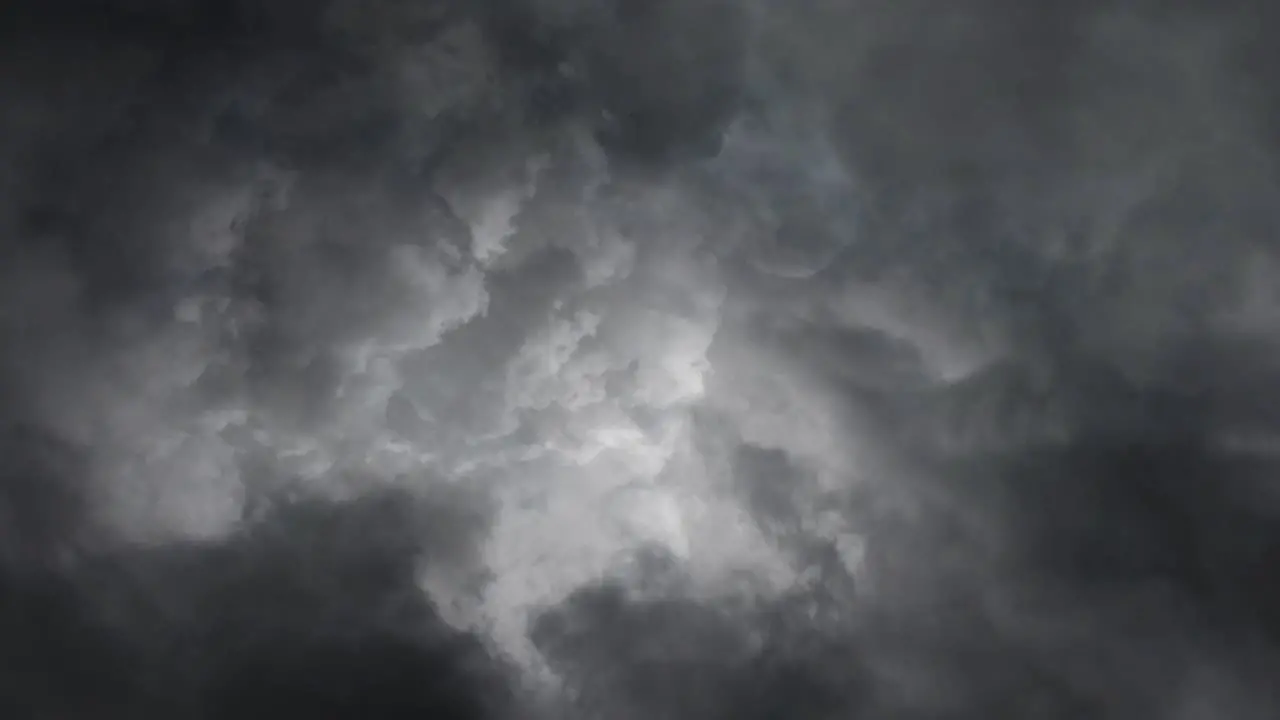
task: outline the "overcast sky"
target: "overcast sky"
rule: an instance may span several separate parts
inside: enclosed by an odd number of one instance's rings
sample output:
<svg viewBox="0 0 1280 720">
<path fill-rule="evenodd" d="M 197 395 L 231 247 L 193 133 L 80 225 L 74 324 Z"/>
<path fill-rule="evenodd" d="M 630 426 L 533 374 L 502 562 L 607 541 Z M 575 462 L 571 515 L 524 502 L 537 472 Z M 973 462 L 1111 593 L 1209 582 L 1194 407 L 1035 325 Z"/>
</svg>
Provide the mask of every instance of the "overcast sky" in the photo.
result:
<svg viewBox="0 0 1280 720">
<path fill-rule="evenodd" d="M 1280 710 L 1280 144 L 1279 14 L 1264 1 L 937 0 L 31 0 L 0 9 L 0 715 L 18 719 L 315 717 L 612 720 L 1041 719 L 1264 720 Z"/>
</svg>

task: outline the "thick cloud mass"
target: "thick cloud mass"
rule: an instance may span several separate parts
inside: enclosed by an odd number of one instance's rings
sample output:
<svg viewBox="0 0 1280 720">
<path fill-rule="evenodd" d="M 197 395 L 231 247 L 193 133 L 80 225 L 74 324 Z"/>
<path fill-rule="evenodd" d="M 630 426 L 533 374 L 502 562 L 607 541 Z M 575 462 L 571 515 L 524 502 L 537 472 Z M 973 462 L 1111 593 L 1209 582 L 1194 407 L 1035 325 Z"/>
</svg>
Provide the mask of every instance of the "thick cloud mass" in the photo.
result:
<svg viewBox="0 0 1280 720">
<path fill-rule="evenodd" d="M 0 706 L 3 717 L 894 718 L 1270 718 L 1280 712 L 1280 410 L 1280 276 L 1275 13 L 1265 2 L 1172 3 L 873 0 L 47 0 L 0 9 Z"/>
</svg>

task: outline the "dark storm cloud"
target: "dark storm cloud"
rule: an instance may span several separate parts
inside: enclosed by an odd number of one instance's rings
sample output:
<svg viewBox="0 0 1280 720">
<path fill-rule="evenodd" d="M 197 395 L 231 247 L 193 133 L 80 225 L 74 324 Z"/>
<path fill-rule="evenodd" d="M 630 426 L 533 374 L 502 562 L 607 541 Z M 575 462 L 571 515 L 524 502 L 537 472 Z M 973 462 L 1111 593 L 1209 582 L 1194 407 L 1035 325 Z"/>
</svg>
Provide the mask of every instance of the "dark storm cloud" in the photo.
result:
<svg viewBox="0 0 1280 720">
<path fill-rule="evenodd" d="M 238 539 L 222 544 L 177 544 L 86 559 L 70 577 L 47 568 L 7 575 L 5 591 L 5 704 L 13 717 L 238 717 L 261 712 L 279 716 L 374 714 L 381 717 L 485 717 L 501 708 L 504 693 L 501 672 L 475 640 L 442 625 L 415 585 L 419 546 L 439 530 L 428 525 L 455 523 L 448 515 L 416 512 L 412 499 L 396 495 L 364 499 L 351 504 L 301 503 L 263 518 Z"/>
<path fill-rule="evenodd" d="M 4 402 L 0 499 L 0 707 L 16 718 L 346 714 L 376 717 L 1044 717 L 1263 718 L 1280 705 L 1267 679 L 1280 670 L 1275 382 L 1275 99 L 1262 3 L 773 2 L 540 0 L 328 2 L 50 1 L 6 7 L 0 44 L 0 398 Z"/>
<path fill-rule="evenodd" d="M 899 717 L 1267 716 L 1277 701 L 1264 678 L 1275 670 L 1274 559 L 1273 420 L 1270 416 L 1275 316 L 1245 300 L 1244 278 L 1273 253 L 1275 181 L 1261 97 L 1271 97 L 1255 54 L 1241 52 L 1257 9 L 1243 6 L 1118 8 L 1099 3 L 1027 7 L 987 2 L 942 10 L 918 3 L 778 7 L 777 41 L 797 64 L 789 89 L 833 101 L 841 114 L 839 137 L 869 210 L 868 227 L 842 260 L 802 288 L 760 281 L 759 327 L 837 388 L 844 388 L 883 452 L 899 457 L 857 502 L 867 535 L 865 563 L 844 629 L 827 634 L 850 655 L 834 671 L 852 691 L 838 706 L 846 713 Z M 886 278 L 982 340 L 980 325 L 995 325 L 997 362 L 957 383 L 928 383 L 928 341 L 907 327 L 874 327 L 881 290 L 855 297 L 853 312 L 831 304 L 814 285 L 885 284 Z M 766 450 L 738 470 L 762 521 L 774 524 L 795 500 L 757 475 L 791 488 L 797 471 Z M 615 653 L 609 662 L 632 663 L 636 679 L 659 661 Z M 614 666 L 598 659 L 571 673 L 614 677 Z M 743 673 L 728 694 L 744 696 L 763 682 Z M 728 652 L 703 660 L 708 679 L 723 673 Z M 640 618 L 650 611 L 614 599 L 611 611 Z M 689 650 L 676 638 L 663 657 L 685 658 Z M 644 694 L 598 681 L 618 698 Z M 798 696 L 782 712 L 808 717 Z M 689 700 L 689 717 L 717 713 Z M 627 624 L 596 619 L 595 633 Z M 643 625 L 636 646 L 660 634 Z"/>
<path fill-rule="evenodd" d="M 327 34 L 317 4 L 143 3 L 55 3 L 9 5 L 3 23 L 4 292 L 3 337 L 5 417 L 0 545 L 4 678 L 0 699 L 7 717 L 233 717 L 247 714 L 483 717 L 494 711 L 507 681 L 476 640 L 444 626 L 417 586 L 422 565 L 472 567 L 467 554 L 485 525 L 484 516 L 457 506 L 434 513 L 412 498 L 389 497 L 333 506 L 308 502 L 275 510 L 289 478 L 276 477 L 259 486 L 267 513 L 228 539 L 120 547 L 101 508 L 128 495 L 106 498 L 101 473 L 118 446 L 150 421 L 132 412 L 97 414 L 131 395 L 143 405 L 172 379 L 155 420 L 166 424 L 193 404 L 223 402 L 247 380 L 286 416 L 290 392 L 314 406 L 334 382 L 321 369 L 295 381 L 282 364 L 345 333 L 340 316 L 309 324 L 304 312 L 357 315 L 364 309 L 345 302 L 326 308 L 310 283 L 359 285 L 365 253 L 315 263 L 281 279 L 281 258 L 264 257 L 245 272 L 240 244 L 276 208 L 292 171 L 318 169 L 330 176 L 303 189 L 309 202 L 380 186 L 366 166 L 387 164 L 386 123 L 404 120 L 357 46 L 363 31 L 353 19 L 349 37 Z M 218 330 L 174 331 L 173 304 L 183 299 L 269 292 L 280 335 L 244 338 L 233 317 Z M 396 233 L 410 179 L 349 229 L 376 238 Z M 244 475 L 281 475 L 268 457 L 255 472 L 251 439 L 227 439 L 243 451 Z M 163 472 L 168 488 L 199 472 L 200 458 L 188 455 Z M 229 362 L 207 362 L 183 352 L 209 342 L 232 348 Z M 163 505 L 123 520 L 126 534 L 167 512 Z M 223 503 L 223 489 L 178 513 Z M 220 309 L 248 326 L 252 319 L 233 302 Z M 129 465 L 115 483 L 139 479 L 141 466 Z M 326 409 L 294 410 L 306 422 Z M 342 222 L 340 205 L 326 222 Z"/>
</svg>

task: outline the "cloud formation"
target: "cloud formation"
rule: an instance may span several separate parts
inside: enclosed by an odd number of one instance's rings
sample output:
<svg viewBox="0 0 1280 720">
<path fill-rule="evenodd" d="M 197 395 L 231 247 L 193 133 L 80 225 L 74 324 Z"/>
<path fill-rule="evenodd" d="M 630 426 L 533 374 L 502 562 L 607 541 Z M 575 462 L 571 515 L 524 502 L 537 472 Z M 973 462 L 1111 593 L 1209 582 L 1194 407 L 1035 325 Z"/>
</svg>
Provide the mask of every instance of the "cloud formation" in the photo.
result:
<svg viewBox="0 0 1280 720">
<path fill-rule="evenodd" d="M 12 717 L 355 716 L 696 718 L 807 717 L 1268 717 L 1280 703 L 1267 680 L 1277 669 L 1274 351 L 1275 110 L 1262 4 L 966 3 L 492 0 L 45 2 L 6 8 L 0 45 L 0 470 L 1 705 Z"/>
</svg>

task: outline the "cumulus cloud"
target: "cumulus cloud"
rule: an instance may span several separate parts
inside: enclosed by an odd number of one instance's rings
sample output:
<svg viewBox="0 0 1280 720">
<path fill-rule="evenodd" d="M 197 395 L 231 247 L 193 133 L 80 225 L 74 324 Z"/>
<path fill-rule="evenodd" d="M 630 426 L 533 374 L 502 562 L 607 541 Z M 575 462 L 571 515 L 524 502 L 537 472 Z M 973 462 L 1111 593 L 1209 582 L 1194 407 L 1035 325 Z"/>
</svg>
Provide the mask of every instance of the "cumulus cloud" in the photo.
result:
<svg viewBox="0 0 1280 720">
<path fill-rule="evenodd" d="M 0 52 L 0 423 L 0 623 L 6 630 L 0 704 L 15 717 L 301 714 L 473 717 L 1265 717 L 1275 710 L 1276 627 L 1275 358 L 1273 96 L 1256 4 L 966 3 L 488 0 L 269 2 L 49 1 L 6 8 Z"/>
</svg>

